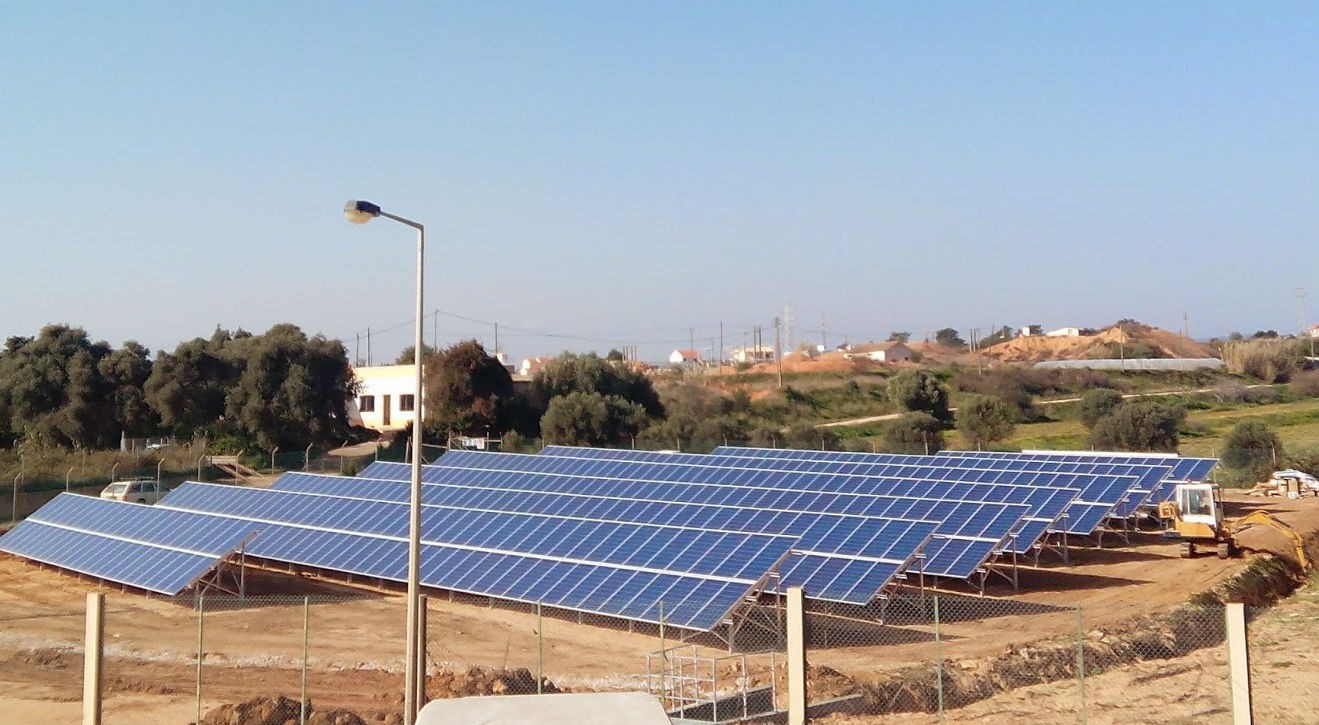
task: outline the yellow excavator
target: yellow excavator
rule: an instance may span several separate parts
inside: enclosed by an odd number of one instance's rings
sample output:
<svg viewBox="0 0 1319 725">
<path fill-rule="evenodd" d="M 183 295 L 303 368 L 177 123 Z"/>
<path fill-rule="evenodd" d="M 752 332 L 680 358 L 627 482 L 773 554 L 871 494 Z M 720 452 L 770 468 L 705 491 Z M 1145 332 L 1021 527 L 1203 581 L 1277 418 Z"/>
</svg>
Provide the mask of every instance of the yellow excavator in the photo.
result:
<svg viewBox="0 0 1319 725">
<path fill-rule="evenodd" d="M 1181 540 L 1181 558 L 1195 557 L 1197 544 L 1215 546 L 1219 558 L 1230 558 L 1241 548 L 1237 541 L 1238 535 L 1254 526 L 1267 526 L 1276 529 L 1289 539 L 1293 545 L 1297 563 L 1305 572 L 1312 568 L 1302 538 L 1292 527 L 1265 511 L 1256 510 L 1241 518 L 1229 520 L 1224 518 L 1220 487 L 1215 484 L 1190 482 L 1176 485 L 1174 499 L 1159 503 L 1158 516 L 1166 522 L 1164 537 Z"/>
</svg>

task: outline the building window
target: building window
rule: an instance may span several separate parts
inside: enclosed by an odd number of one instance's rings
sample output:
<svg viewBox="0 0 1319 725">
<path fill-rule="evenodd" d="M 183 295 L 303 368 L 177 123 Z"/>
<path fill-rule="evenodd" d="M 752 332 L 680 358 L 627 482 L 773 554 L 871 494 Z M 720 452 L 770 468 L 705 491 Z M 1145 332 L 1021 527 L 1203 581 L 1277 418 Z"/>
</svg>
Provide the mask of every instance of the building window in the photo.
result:
<svg viewBox="0 0 1319 725">
<path fill-rule="evenodd" d="M 359 397 L 358 406 L 359 412 L 366 413 L 374 412 L 375 408 L 375 396 L 370 395 Z"/>
<path fill-rule="evenodd" d="M 415 399 L 415 395 L 400 395 L 399 404 L 399 410 L 402 412 L 410 412 L 414 411 L 415 405 L 414 403 Z"/>
</svg>

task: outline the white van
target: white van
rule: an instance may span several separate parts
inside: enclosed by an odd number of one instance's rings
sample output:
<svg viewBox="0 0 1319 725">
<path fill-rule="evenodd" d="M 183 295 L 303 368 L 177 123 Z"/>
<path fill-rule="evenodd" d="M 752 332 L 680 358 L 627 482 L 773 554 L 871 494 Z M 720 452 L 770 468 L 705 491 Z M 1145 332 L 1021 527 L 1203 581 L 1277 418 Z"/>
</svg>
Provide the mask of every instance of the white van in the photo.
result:
<svg viewBox="0 0 1319 725">
<path fill-rule="evenodd" d="M 138 503 L 154 504 L 168 491 L 153 479 L 138 479 L 136 480 L 112 482 L 104 488 L 100 494 L 100 498 Z"/>
</svg>

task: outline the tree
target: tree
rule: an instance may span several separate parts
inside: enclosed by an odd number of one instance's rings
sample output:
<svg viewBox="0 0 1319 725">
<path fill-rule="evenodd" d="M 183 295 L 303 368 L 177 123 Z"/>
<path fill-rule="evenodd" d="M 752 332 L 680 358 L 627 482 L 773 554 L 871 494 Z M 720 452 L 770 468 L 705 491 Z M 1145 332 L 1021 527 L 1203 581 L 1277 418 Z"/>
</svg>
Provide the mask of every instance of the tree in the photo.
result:
<svg viewBox="0 0 1319 725">
<path fill-rule="evenodd" d="M 960 336 L 957 330 L 950 328 L 944 328 L 937 331 L 935 335 L 935 339 L 936 343 L 947 348 L 958 349 L 962 349 L 966 347 L 966 343 Z"/>
<path fill-rule="evenodd" d="M 1011 340 L 1016 337 L 1016 331 L 1012 328 L 1008 326 L 1004 326 L 979 341 L 979 346 L 983 348 Z"/>
<path fill-rule="evenodd" d="M 623 362 L 625 358 L 622 352 L 617 349 L 610 349 L 606 356 L 606 360 L 610 362 Z"/>
<path fill-rule="evenodd" d="M 658 417 L 663 415 L 663 407 L 659 397 L 649 379 L 639 372 L 620 365 L 612 365 L 593 353 L 579 355 L 570 353 L 565 353 L 550 361 L 534 376 L 532 383 L 533 396 L 543 405 L 547 406 L 554 398 L 574 392 L 594 392 L 604 396 L 614 396 L 639 404 L 648 416 Z"/>
<path fill-rule="evenodd" d="M 892 331 L 888 337 L 888 341 L 906 343 L 910 340 L 911 333 L 908 331 Z"/>
<path fill-rule="evenodd" d="M 163 425 L 182 435 L 190 435 L 196 430 L 213 424 L 224 416 L 226 393 L 241 375 L 244 360 L 235 354 L 236 347 L 230 334 L 217 332 L 210 340 L 198 338 L 179 344 L 172 353 L 160 352 L 144 386 L 145 401 L 159 417 Z"/>
<path fill-rule="evenodd" d="M 98 362 L 98 370 L 109 389 L 115 422 L 127 435 L 137 437 L 149 435 L 158 429 L 161 420 L 146 402 L 145 387 L 153 368 L 150 358 L 150 351 L 135 341 L 129 340 Z"/>
<path fill-rule="evenodd" d="M 541 419 L 541 434 L 545 444 L 599 446 L 618 445 L 636 435 L 646 418 L 645 410 L 638 404 L 613 395 L 603 395 L 597 392 L 574 391 L 565 395 L 553 397 Z"/>
<path fill-rule="evenodd" d="M 886 427 L 883 438 L 884 449 L 891 453 L 914 454 L 934 454 L 944 449 L 943 431 L 944 425 L 932 415 L 924 412 L 911 412 L 902 415 Z"/>
<path fill-rule="evenodd" d="M 48 443 L 73 446 L 107 446 L 117 441 L 119 432 L 116 426 L 110 390 L 100 372 L 97 364 L 112 351 L 106 342 L 90 342 L 84 330 L 63 325 L 48 325 L 34 338 L 12 337 L 7 341 L 5 353 L 0 359 L 0 407 L 8 411 L 8 427 L 14 432 Z"/>
<path fill-rule="evenodd" d="M 394 365 L 403 365 L 414 364 L 415 360 L 415 345 L 409 345 L 403 349 L 394 361 Z M 423 342 L 422 347 L 422 355 L 423 363 L 438 352 L 435 348 Z"/>
<path fill-rule="evenodd" d="M 1186 416 L 1186 409 L 1178 405 L 1150 400 L 1123 403 L 1111 413 L 1097 421 L 1091 431 L 1090 442 L 1094 448 L 1127 451 L 1159 451 L 1176 452 L 1179 442 L 1179 429 Z"/>
<path fill-rule="evenodd" d="M 956 413 L 957 427 L 968 444 L 979 450 L 985 446 L 1009 437 L 1013 430 L 1012 414 L 1008 406 L 998 399 L 976 394 L 960 404 Z"/>
<path fill-rule="evenodd" d="M 1084 426 L 1089 429 L 1093 429 L 1099 420 L 1109 415 L 1123 403 L 1123 396 L 1115 390 L 1104 388 L 1096 388 L 1087 391 L 1082 395 L 1078 408 L 1079 417 Z"/>
<path fill-rule="evenodd" d="M 923 370 L 905 370 L 889 380 L 888 385 L 890 399 L 897 406 L 908 411 L 928 413 L 939 422 L 944 428 L 951 427 L 953 417 L 949 409 L 949 392 L 947 386 L 936 377 Z"/>
<path fill-rule="evenodd" d="M 660 395 L 665 413 L 664 420 L 652 424 L 643 431 L 641 438 L 648 446 L 664 448 L 679 448 L 686 451 L 706 451 L 723 444 L 725 437 L 737 437 L 738 427 L 732 419 L 727 417 L 731 409 L 731 401 L 712 389 L 693 383 L 682 383 L 665 388 Z"/>
<path fill-rule="evenodd" d="M 501 433 L 509 428 L 515 413 L 516 399 L 512 378 L 507 369 L 475 340 L 468 340 L 432 354 L 425 360 L 425 426 L 441 435 L 451 433 L 483 434 L 488 430 L 494 433 Z"/>
<path fill-rule="evenodd" d="M 341 342 L 318 336 L 309 338 L 295 325 L 281 322 L 259 337 L 250 336 L 234 347 L 247 355 L 242 372 L 225 396 L 225 416 L 235 422 L 241 434 L 264 449 L 298 450 L 309 445 L 342 441 L 348 431 L 346 405 L 356 390 L 346 351 Z"/>
<path fill-rule="evenodd" d="M 1226 436 L 1221 460 L 1224 466 L 1240 473 L 1243 479 L 1256 482 L 1267 480 L 1276 466 L 1277 460 L 1285 456 L 1282 444 L 1277 434 L 1267 424 L 1257 420 L 1244 420 L 1237 424 Z"/>
</svg>

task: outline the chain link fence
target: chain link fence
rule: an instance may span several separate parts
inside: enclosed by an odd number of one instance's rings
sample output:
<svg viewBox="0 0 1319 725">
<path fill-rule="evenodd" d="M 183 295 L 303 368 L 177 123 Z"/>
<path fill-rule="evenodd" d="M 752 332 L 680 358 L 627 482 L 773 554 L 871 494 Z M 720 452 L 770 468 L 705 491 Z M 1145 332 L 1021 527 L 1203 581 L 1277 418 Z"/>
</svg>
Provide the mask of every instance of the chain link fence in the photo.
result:
<svg viewBox="0 0 1319 725">
<path fill-rule="evenodd" d="M 877 606 L 843 607 L 809 602 L 805 621 L 809 713 L 868 723 L 1013 722 L 1044 718 L 1061 722 L 1230 722 L 1231 703 L 1223 606 L 1206 600 L 1162 613 L 1103 624 L 1103 611 L 943 592 L 904 591 Z M 104 668 L 105 723 L 174 722 L 319 722 L 347 709 L 372 724 L 401 721 L 405 608 L 401 597 L 365 592 L 328 594 L 317 584 L 306 594 L 166 599 L 112 591 L 107 595 Z M 728 722 L 768 717 L 787 708 L 787 669 L 776 609 L 768 606 L 759 631 L 746 630 L 730 647 L 716 636 L 469 595 L 431 593 L 426 606 L 426 699 L 594 691 L 648 691 L 672 713 L 693 721 Z M 10 686 L 31 686 L 40 697 L 72 703 L 80 700 L 84 602 L 72 585 L 31 603 L 0 607 L 0 654 Z M 1280 617 L 1252 608 L 1252 671 L 1271 712 L 1285 712 L 1289 671 L 1308 654 L 1288 645 L 1294 615 Z"/>
</svg>

